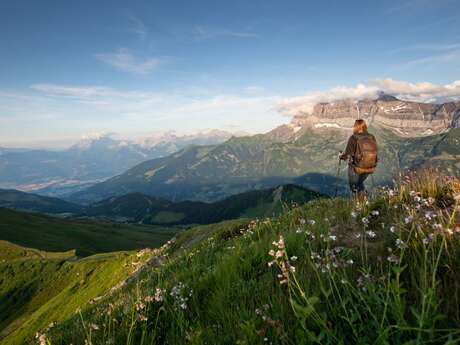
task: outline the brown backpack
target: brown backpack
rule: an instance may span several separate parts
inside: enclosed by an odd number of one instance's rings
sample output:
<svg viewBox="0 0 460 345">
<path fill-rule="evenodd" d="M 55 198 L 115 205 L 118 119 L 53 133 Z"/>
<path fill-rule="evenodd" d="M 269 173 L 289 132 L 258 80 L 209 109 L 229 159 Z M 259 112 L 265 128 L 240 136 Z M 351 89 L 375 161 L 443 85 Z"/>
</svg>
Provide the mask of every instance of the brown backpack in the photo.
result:
<svg viewBox="0 0 460 345">
<path fill-rule="evenodd" d="M 367 134 L 361 135 L 354 135 L 357 141 L 356 150 L 354 157 L 354 169 L 357 174 L 370 174 L 374 173 L 376 168 L 378 159 L 377 156 L 377 152 L 378 150 L 376 141 L 373 135 Z"/>
</svg>

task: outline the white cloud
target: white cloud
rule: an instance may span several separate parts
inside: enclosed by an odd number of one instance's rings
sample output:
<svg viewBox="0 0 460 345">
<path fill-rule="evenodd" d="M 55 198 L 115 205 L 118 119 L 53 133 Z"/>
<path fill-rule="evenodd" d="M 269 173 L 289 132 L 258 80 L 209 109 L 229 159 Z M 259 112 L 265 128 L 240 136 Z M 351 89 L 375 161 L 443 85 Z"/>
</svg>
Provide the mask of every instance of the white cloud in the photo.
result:
<svg viewBox="0 0 460 345">
<path fill-rule="evenodd" d="M 395 53 L 397 52 L 412 51 L 433 51 L 435 52 L 455 50 L 460 49 L 460 43 L 450 43 L 446 44 L 432 43 L 424 43 L 420 44 L 416 44 L 403 47 L 396 49 L 391 52 Z"/>
<path fill-rule="evenodd" d="M 96 97 L 102 97 L 112 93 L 112 90 L 109 88 L 98 86 L 80 86 L 64 85 L 48 84 L 34 84 L 29 87 L 33 89 L 53 96 L 60 97 L 67 97 L 77 99 L 90 99 Z"/>
<path fill-rule="evenodd" d="M 150 73 L 160 65 L 163 61 L 158 58 L 138 58 L 129 50 L 125 48 L 121 48 L 113 53 L 100 54 L 96 54 L 95 57 L 99 60 L 105 63 L 110 65 L 115 68 L 122 71 L 136 74 L 145 75 Z"/>
<path fill-rule="evenodd" d="M 297 97 L 288 98 L 281 101 L 278 106 L 280 112 L 286 115 L 292 116 L 300 114 L 310 113 L 316 104 L 322 102 L 332 102 L 337 100 L 349 98 L 352 99 L 356 99 L 371 98 L 377 96 L 378 88 L 374 86 L 370 86 L 362 84 L 359 84 L 354 87 L 347 87 L 341 86 L 333 88 L 327 91 L 315 92 L 308 95 Z"/>
<path fill-rule="evenodd" d="M 460 99 L 460 80 L 453 81 L 452 83 L 442 85 L 438 85 L 428 82 L 412 83 L 405 81 L 399 81 L 389 78 L 381 80 L 376 80 L 374 83 L 379 89 L 387 93 L 392 94 L 402 99 L 423 102 L 438 102 L 455 101 Z"/>
<path fill-rule="evenodd" d="M 193 34 L 198 37 L 204 39 L 214 38 L 222 36 L 226 36 L 244 38 L 254 38 L 258 36 L 257 34 L 249 31 L 240 31 L 225 29 L 213 28 L 198 26 L 196 26 L 193 31 Z"/>
<path fill-rule="evenodd" d="M 418 58 L 413 59 L 398 65 L 398 67 L 410 67 L 431 64 L 438 64 L 447 63 L 455 61 L 460 61 L 460 49 L 456 50 L 452 50 L 441 54 L 434 54 Z"/>
<path fill-rule="evenodd" d="M 288 119 L 281 116 L 274 107 L 281 99 L 266 92 L 255 94 L 241 94 L 220 93 L 213 90 L 195 92 L 179 90 L 171 90 L 163 92 L 154 92 L 146 90 L 122 90 L 99 85 L 65 85 L 46 83 L 30 85 L 30 92 L 14 93 L 0 90 L 0 147 L 2 142 L 25 141 L 38 142 L 44 138 L 50 141 L 68 138 L 78 138 L 84 133 L 92 132 L 129 134 L 159 130 L 195 131 L 204 128 L 225 129 L 229 123 L 240 124 L 242 130 L 254 133 L 268 131 L 281 124 L 286 123 Z"/>
<path fill-rule="evenodd" d="M 203 96 L 203 92 L 199 92 L 196 96 L 172 92 L 170 93 L 153 92 L 136 90 L 132 91 L 123 91 L 102 86 L 79 86 L 52 84 L 34 84 L 29 87 L 39 92 L 43 95 L 56 99 L 60 98 L 75 101 L 101 105 L 107 109 L 106 104 L 117 109 L 129 109 L 133 111 L 136 109 L 142 109 L 150 113 L 152 104 L 167 106 L 174 104 L 170 111 L 177 110 L 181 112 L 195 111 L 227 109 L 240 106 L 245 106 L 265 102 L 266 108 L 269 109 L 273 103 L 280 99 L 272 96 L 260 95 L 255 96 L 247 95 L 217 94 L 212 95 L 208 93 Z M 259 93 L 264 89 L 258 88 Z"/>
<path fill-rule="evenodd" d="M 393 65 L 398 68 L 405 68 L 436 65 L 441 64 L 460 62 L 460 43 L 455 42 L 453 43 L 423 43 L 408 45 L 389 51 L 390 54 L 406 53 L 411 54 L 415 54 L 415 57 L 410 58 L 407 60 Z"/>
<path fill-rule="evenodd" d="M 374 81 L 367 84 L 359 84 L 354 87 L 336 87 L 326 91 L 316 92 L 303 96 L 284 99 L 278 105 L 278 110 L 285 115 L 291 116 L 311 113 L 315 104 L 322 102 L 332 102 L 344 99 L 353 99 L 353 100 L 378 98 L 378 92 L 384 92 L 395 96 L 401 99 L 422 102 L 440 102 L 460 100 L 460 79 L 449 84 L 442 85 L 438 85 L 427 82 L 413 83 L 405 81 L 399 81 L 388 78 Z"/>
<path fill-rule="evenodd" d="M 148 33 L 148 29 L 144 22 L 140 19 L 137 17 L 133 15 L 128 15 L 129 25 L 127 31 L 135 34 L 142 38 L 144 38 Z"/>
<path fill-rule="evenodd" d="M 290 120 L 286 117 L 280 116 L 279 112 L 289 115 L 309 113 L 317 102 L 331 102 L 342 99 L 376 98 L 380 90 L 403 99 L 428 102 L 436 102 L 460 99 L 460 80 L 442 85 L 425 82 L 418 83 L 389 79 L 380 79 L 350 87 L 340 86 L 326 91 L 310 93 L 304 96 L 284 99 L 270 94 L 266 91 L 257 89 L 258 93 L 245 93 L 243 89 L 239 94 L 220 93 L 211 89 L 206 92 L 200 89 L 196 92 L 171 90 L 167 92 L 154 92 L 146 90 L 122 90 L 99 85 L 65 85 L 45 83 L 31 85 L 29 92 L 16 92 L 0 91 L 0 137 L 4 141 L 22 138 L 38 141 L 44 138 L 51 140 L 60 139 L 64 137 L 78 137 L 83 133 L 93 131 L 102 132 L 133 133 L 141 131 L 172 130 L 192 131 L 202 128 L 225 128 L 229 124 L 240 124 L 242 130 L 252 132 L 264 132 Z"/>
</svg>

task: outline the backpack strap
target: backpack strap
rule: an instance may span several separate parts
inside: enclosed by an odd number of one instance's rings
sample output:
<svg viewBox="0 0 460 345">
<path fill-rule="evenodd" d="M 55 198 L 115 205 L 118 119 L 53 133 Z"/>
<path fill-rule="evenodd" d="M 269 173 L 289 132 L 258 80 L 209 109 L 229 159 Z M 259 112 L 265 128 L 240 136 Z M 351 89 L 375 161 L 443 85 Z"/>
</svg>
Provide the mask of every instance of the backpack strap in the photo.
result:
<svg viewBox="0 0 460 345">
<path fill-rule="evenodd" d="M 355 166 L 356 166 L 358 159 L 358 158 L 361 154 L 359 143 L 359 135 L 355 134 L 353 134 L 353 138 L 355 139 L 355 152 L 353 153 L 352 160 L 352 165 Z"/>
</svg>

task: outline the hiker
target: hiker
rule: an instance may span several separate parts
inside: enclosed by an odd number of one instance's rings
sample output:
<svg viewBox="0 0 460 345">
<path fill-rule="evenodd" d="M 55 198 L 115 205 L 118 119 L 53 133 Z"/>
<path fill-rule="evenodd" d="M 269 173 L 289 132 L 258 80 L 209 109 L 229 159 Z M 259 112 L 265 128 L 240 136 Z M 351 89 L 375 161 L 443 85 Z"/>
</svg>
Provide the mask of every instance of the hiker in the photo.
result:
<svg viewBox="0 0 460 345">
<path fill-rule="evenodd" d="M 358 197 L 362 198 L 366 196 L 364 182 L 370 174 L 374 173 L 378 161 L 377 154 L 377 143 L 375 137 L 368 132 L 366 123 L 362 118 L 355 121 L 353 128 L 353 134 L 349 139 L 344 153 L 339 156 L 340 160 L 349 160 L 348 175 L 350 189 L 354 197 Z"/>
</svg>

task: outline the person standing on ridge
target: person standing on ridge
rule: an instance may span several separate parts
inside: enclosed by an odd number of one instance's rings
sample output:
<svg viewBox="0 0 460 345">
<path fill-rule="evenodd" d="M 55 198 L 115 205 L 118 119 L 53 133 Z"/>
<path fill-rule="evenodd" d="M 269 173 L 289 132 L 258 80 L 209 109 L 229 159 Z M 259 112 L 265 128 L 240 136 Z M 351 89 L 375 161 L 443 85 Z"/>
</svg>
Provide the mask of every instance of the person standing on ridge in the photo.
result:
<svg viewBox="0 0 460 345">
<path fill-rule="evenodd" d="M 339 159 L 344 160 L 348 160 L 349 164 L 348 171 L 349 186 L 353 196 L 363 198 L 366 194 L 364 182 L 370 174 L 374 173 L 376 168 L 378 159 L 377 154 L 378 149 L 376 139 L 372 134 L 368 133 L 367 124 L 362 118 L 355 121 L 353 128 L 353 134 L 349 139 L 344 153 L 340 155 Z"/>
</svg>

